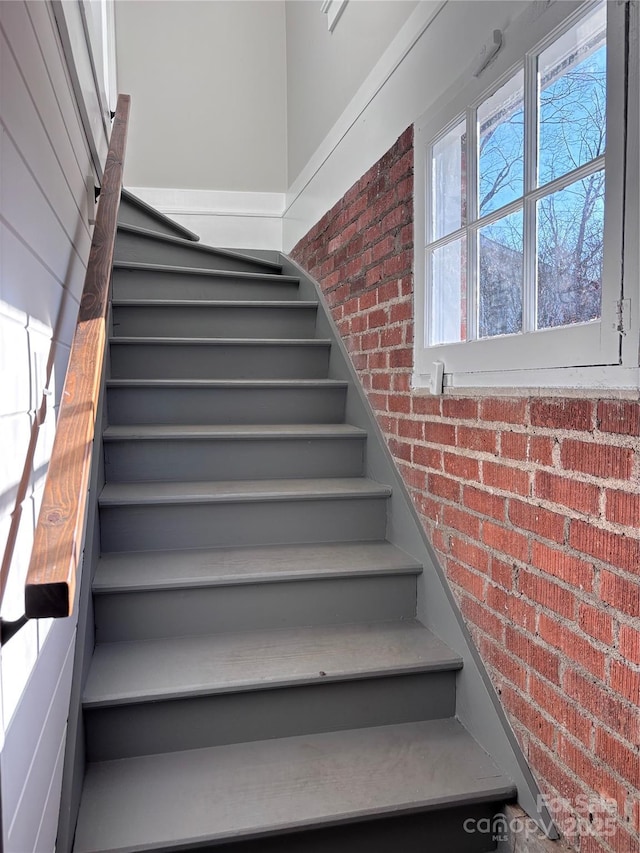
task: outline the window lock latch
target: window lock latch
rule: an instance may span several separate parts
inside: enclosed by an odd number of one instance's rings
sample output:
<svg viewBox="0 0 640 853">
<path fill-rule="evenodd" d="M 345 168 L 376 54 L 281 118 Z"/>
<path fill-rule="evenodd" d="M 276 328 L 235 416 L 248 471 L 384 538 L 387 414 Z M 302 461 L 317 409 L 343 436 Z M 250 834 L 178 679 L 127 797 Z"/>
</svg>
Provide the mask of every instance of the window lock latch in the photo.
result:
<svg viewBox="0 0 640 853">
<path fill-rule="evenodd" d="M 615 304 L 615 320 L 612 327 L 622 336 L 625 336 L 630 326 L 630 299 L 620 299 Z"/>
</svg>

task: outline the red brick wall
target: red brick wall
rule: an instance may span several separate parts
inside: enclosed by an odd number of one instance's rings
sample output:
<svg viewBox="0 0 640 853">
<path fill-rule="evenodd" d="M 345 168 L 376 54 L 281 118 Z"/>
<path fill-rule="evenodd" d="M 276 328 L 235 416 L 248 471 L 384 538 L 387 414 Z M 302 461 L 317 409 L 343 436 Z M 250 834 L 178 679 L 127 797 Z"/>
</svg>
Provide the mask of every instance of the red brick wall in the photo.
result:
<svg viewBox="0 0 640 853">
<path fill-rule="evenodd" d="M 432 396 L 410 388 L 413 333 L 412 225 L 413 137 L 410 127 L 383 158 L 371 168 L 295 247 L 291 255 L 319 281 L 389 445 L 447 574 L 473 635 L 528 758 L 573 846 L 582 851 L 640 851 L 640 635 L 638 617 L 640 610 L 640 407 L 639 402 L 554 396 Z M 601 796 L 616 800 L 614 837 L 598 830 L 599 813 L 590 824 L 584 798 Z M 595 835 L 572 834 L 571 816 L 585 819 Z"/>
</svg>

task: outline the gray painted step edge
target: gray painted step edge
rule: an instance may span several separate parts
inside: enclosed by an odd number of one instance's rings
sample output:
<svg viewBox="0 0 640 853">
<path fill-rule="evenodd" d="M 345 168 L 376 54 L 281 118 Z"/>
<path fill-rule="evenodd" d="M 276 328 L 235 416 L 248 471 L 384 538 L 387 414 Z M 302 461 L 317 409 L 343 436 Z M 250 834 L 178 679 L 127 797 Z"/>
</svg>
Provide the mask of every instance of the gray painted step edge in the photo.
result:
<svg viewBox="0 0 640 853">
<path fill-rule="evenodd" d="M 335 424 L 247 425 L 158 425 L 110 425 L 103 432 L 103 441 L 108 442 L 124 441 L 183 440 L 251 440 L 255 439 L 270 440 L 287 440 L 292 438 L 315 439 L 363 439 L 367 437 L 366 431 L 348 424 Z"/>
<path fill-rule="evenodd" d="M 348 383 L 341 380 L 319 379 L 183 379 L 109 379 L 106 383 L 107 387 L 126 387 L 130 388 L 143 387 L 166 388 L 170 387 L 217 388 L 289 388 L 348 388 Z"/>
<path fill-rule="evenodd" d="M 266 283 L 270 282 L 279 283 L 299 284 L 299 277 L 274 273 L 265 273 L 230 270 L 215 270 L 193 267 L 185 267 L 177 265 L 158 264 L 139 262 L 114 260 L 113 267 L 115 271 L 120 269 L 134 271 L 138 270 L 170 274 L 175 273 L 198 276 L 232 278 L 240 280 L 244 279 L 257 280 Z"/>
<path fill-rule="evenodd" d="M 100 557 L 93 582 L 93 594 L 214 586 L 286 582 L 294 580 L 311 580 L 337 577 L 341 578 L 386 575 L 420 574 L 423 568 L 411 557 L 387 542 L 374 542 L 205 549 L 168 552 L 141 552 L 105 554 Z"/>
<path fill-rule="evenodd" d="M 138 236 L 170 245 L 188 248 L 195 252 L 228 258 L 251 265 L 255 265 L 264 269 L 271 270 L 276 273 L 280 272 L 282 268 L 281 264 L 272 262 L 249 255 L 243 254 L 229 250 L 220 249 L 202 244 L 152 231 L 148 229 L 118 223 L 118 232 Z"/>
<path fill-rule="evenodd" d="M 229 346 L 248 347 L 255 346 L 327 348 L 331 346 L 331 341 L 327 339 L 309 338 L 298 339 L 290 338 L 200 338 L 178 337 L 116 336 L 109 339 L 112 346 L 129 345 L 138 346 L 171 345 L 180 346 Z"/>
<path fill-rule="evenodd" d="M 417 621 L 343 624 L 168 638 L 147 640 L 103 643 L 96 646 L 83 700 L 84 707 L 97 707 L 244 691 L 289 687 L 299 685 L 417 673 L 459 670 L 462 666 L 462 660 Z"/>
<path fill-rule="evenodd" d="M 512 799 L 515 787 L 455 719 L 445 719 L 277 739 L 91 764 L 88 768 L 74 851 L 80 853 L 176 850 L 182 845 L 263 837 L 296 829 L 334 825 L 391 815 L 404 815 L 456 805 Z"/>
<path fill-rule="evenodd" d="M 260 481 L 188 482 L 120 483 L 107 483 L 99 497 L 99 506 L 152 505 L 214 503 L 228 503 L 323 499 L 332 500 L 355 498 L 377 498 L 391 496 L 391 488 L 365 478 L 324 478 L 326 479 L 264 480 Z"/>
<path fill-rule="evenodd" d="M 173 220 L 132 193 L 124 188 L 121 189 L 121 198 L 131 205 L 140 209 L 145 215 L 154 219 L 166 227 L 171 229 L 175 235 L 187 240 L 195 242 L 199 241 L 200 237 L 196 234 Z"/>
<path fill-rule="evenodd" d="M 120 298 L 112 300 L 112 306 L 117 307 L 132 307 L 187 308 L 195 307 L 204 308 L 234 309 L 241 308 L 278 309 L 286 308 L 293 309 L 304 309 L 317 308 L 319 302 L 311 301 L 281 300 L 277 301 L 257 300 L 210 300 L 186 299 L 182 300 L 174 299 L 133 299 Z"/>
</svg>

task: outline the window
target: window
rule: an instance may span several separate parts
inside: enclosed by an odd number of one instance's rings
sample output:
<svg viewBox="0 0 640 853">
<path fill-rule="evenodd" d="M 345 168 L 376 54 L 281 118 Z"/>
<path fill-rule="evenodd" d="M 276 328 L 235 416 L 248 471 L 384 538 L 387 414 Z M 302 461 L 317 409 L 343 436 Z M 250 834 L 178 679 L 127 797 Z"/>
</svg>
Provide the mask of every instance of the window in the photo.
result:
<svg viewBox="0 0 640 853">
<path fill-rule="evenodd" d="M 443 361 L 448 384 L 542 384 L 531 372 L 572 368 L 620 365 L 622 356 L 620 321 L 625 308 L 622 290 L 623 209 L 626 68 L 624 4 L 599 2 L 579 4 L 568 17 L 565 3 L 554 4 L 533 23 L 525 16 L 506 31 L 505 46 L 485 71 L 461 85 L 440 109 L 433 109 L 416 128 L 416 385 L 424 384 L 435 361 Z M 495 383 L 495 373 L 505 378 Z M 420 231 L 426 236 L 418 245 Z"/>
</svg>

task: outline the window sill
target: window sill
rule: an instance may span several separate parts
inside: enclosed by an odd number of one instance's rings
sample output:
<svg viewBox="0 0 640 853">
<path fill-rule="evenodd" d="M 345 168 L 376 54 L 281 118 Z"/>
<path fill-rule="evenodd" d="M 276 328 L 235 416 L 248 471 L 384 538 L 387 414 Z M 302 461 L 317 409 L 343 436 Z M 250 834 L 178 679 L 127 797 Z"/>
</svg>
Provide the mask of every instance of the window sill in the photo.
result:
<svg viewBox="0 0 640 853">
<path fill-rule="evenodd" d="M 507 389 L 510 395 L 530 396 L 544 392 L 545 395 L 552 391 L 569 396 L 572 391 L 579 391 L 581 395 L 612 396 L 612 392 L 620 392 L 621 396 L 637 398 L 640 387 L 640 367 L 605 366 L 601 367 L 581 367 L 516 370 L 502 370 L 498 372 L 468 372 L 444 373 L 444 394 L 462 390 L 471 390 L 475 393 L 485 392 L 499 393 L 499 389 Z M 416 390 L 422 389 L 428 390 L 430 374 L 414 373 L 412 377 L 412 387 Z"/>
</svg>

